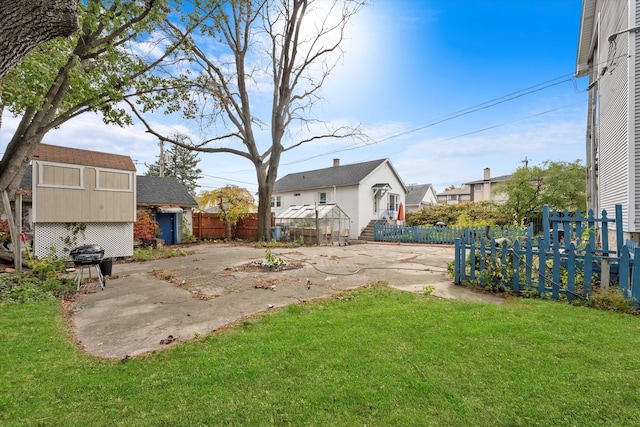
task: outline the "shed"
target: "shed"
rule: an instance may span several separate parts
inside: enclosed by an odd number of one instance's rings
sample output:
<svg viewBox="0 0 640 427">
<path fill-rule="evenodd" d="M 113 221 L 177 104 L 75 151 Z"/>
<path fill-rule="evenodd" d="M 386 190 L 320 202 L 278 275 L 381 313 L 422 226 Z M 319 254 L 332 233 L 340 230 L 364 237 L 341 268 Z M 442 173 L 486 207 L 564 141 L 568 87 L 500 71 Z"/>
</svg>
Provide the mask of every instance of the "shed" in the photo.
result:
<svg viewBox="0 0 640 427">
<path fill-rule="evenodd" d="M 331 244 L 348 244 L 349 239 L 350 219 L 342 209 L 336 204 L 322 204 L 318 205 L 299 205 L 291 206 L 276 216 L 275 223 L 275 238 L 278 238 L 277 233 L 281 233 L 280 237 L 285 240 L 293 240 L 304 239 L 304 243 Z"/>
</svg>

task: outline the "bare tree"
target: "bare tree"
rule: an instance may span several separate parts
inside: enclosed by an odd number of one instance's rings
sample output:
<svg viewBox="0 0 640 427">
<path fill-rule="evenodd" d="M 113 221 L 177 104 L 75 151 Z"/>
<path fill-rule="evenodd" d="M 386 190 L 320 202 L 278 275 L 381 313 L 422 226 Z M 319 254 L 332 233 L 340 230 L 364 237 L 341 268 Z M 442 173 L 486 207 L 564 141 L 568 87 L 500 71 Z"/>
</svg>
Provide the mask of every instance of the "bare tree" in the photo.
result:
<svg viewBox="0 0 640 427">
<path fill-rule="evenodd" d="M 69 36 L 78 28 L 77 13 L 77 0 L 3 0 L 0 4 L 0 49 L 0 80 L 33 49 L 45 42 L 60 36 Z"/>
<path fill-rule="evenodd" d="M 166 136 L 153 129 L 143 115 L 144 111 L 160 108 L 169 101 L 170 109 L 175 110 L 174 98 L 167 93 L 166 98 L 140 99 L 138 105 L 128 101 L 149 132 L 161 139 L 193 150 L 209 153 L 231 153 L 248 159 L 255 167 L 258 185 L 258 240 L 269 239 L 271 210 L 270 201 L 282 154 L 305 143 L 326 138 L 366 138 L 357 126 L 334 126 L 312 119 L 311 110 L 321 98 L 319 91 L 342 56 L 341 45 L 345 37 L 345 29 L 349 21 L 365 4 L 364 0 L 237 0 L 221 5 L 213 0 L 195 3 L 190 16 L 203 22 L 199 39 L 191 38 L 184 52 L 185 58 L 189 60 L 191 75 L 181 75 L 175 78 L 190 84 L 191 99 L 181 107 L 186 117 L 200 119 L 202 124 L 213 124 L 222 131 L 214 137 L 203 138 L 198 144 L 186 144 Z M 293 139 L 291 128 L 295 122 L 308 131 L 320 124 L 323 130 L 298 140 Z M 265 86 L 269 86 L 270 99 L 261 119 L 259 97 L 266 92 Z M 178 25 L 168 22 L 173 38 L 185 38 L 184 32 Z M 268 143 L 260 143 L 257 137 L 268 130 Z M 212 45 L 223 50 L 222 54 L 213 55 L 210 49 Z"/>
</svg>

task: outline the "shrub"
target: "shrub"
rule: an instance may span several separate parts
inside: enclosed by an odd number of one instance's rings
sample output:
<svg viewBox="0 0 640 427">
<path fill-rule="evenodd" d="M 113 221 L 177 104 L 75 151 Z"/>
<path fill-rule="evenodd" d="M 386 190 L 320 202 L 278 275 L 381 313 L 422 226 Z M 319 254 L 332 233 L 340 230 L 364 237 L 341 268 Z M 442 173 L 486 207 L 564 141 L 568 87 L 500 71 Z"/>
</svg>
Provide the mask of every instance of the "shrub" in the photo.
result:
<svg viewBox="0 0 640 427">
<path fill-rule="evenodd" d="M 30 270 L 24 272 L 22 276 L 18 274 L 0 274 L 0 302 L 7 304 L 16 304 L 64 298 L 71 296 L 76 290 L 75 280 L 63 277 L 61 274 L 64 270 L 64 261 L 55 257 L 53 252 L 39 260 L 33 259 L 29 260 L 29 266 Z"/>
<path fill-rule="evenodd" d="M 485 201 L 476 203 L 467 202 L 454 205 L 437 205 L 426 207 L 419 211 L 407 215 L 407 225 L 411 226 L 422 225 L 434 225 L 438 222 L 443 222 L 448 225 L 473 226 L 498 225 L 505 225 L 510 223 L 510 219 L 501 211 L 498 205 L 493 202 Z"/>
<path fill-rule="evenodd" d="M 142 210 L 137 213 L 136 217 L 136 221 L 134 224 L 134 241 L 141 241 L 144 239 L 149 239 L 156 236 L 159 231 L 159 226 L 153 217 L 150 211 L 146 210 Z"/>
</svg>

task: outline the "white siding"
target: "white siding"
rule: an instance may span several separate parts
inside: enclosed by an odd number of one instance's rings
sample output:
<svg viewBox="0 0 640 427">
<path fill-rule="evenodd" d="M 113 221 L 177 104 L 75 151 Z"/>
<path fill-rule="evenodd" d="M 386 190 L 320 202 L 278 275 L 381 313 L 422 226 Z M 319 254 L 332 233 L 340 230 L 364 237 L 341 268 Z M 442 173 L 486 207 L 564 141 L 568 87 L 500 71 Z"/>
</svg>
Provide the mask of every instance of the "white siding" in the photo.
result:
<svg viewBox="0 0 640 427">
<path fill-rule="evenodd" d="M 621 1 L 612 2 L 600 1 L 598 5 L 600 20 L 598 41 L 600 45 L 597 51 L 599 56 L 595 62 L 598 67 L 599 118 L 598 123 L 599 156 L 598 160 L 599 172 L 598 185 L 599 207 L 613 213 L 615 204 L 622 204 L 625 223 L 628 219 L 631 176 L 630 172 L 629 115 L 629 62 L 627 57 L 630 37 L 628 32 L 620 34 L 616 37 L 614 44 L 609 44 L 608 37 L 612 34 L 629 28 L 628 11 L 628 3 Z"/>
<path fill-rule="evenodd" d="M 379 219 L 386 208 L 387 204 L 387 198 L 389 193 L 399 194 L 399 203 L 406 204 L 404 188 L 402 184 L 397 178 L 389 163 L 386 162 L 382 164 L 368 176 L 360 182 L 358 202 L 359 200 L 358 231 L 358 235 L 368 225 L 370 221 Z M 383 197 L 379 204 L 377 214 L 373 209 L 373 195 L 372 186 L 381 183 L 387 183 L 392 187 Z"/>
<path fill-rule="evenodd" d="M 638 185 L 640 180 L 640 70 L 640 36 L 637 32 L 630 35 L 634 54 L 630 71 L 630 80 L 632 83 L 634 96 L 633 101 L 630 105 L 632 119 L 634 123 L 632 136 L 633 158 L 632 168 L 633 172 L 629 182 L 632 199 L 629 204 L 629 232 L 637 232 L 640 228 L 640 216 L 638 212 L 640 209 L 640 185 Z M 635 26 L 640 22 L 640 8 L 636 1 L 634 5 Z"/>
</svg>

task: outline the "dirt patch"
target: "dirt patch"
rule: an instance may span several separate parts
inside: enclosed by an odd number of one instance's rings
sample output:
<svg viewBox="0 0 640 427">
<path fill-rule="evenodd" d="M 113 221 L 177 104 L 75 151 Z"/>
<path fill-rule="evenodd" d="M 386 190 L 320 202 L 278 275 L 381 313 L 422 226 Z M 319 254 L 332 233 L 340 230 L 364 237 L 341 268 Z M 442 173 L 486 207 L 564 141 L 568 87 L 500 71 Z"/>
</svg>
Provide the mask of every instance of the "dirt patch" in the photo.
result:
<svg viewBox="0 0 640 427">
<path fill-rule="evenodd" d="M 228 267 L 223 270 L 226 272 L 251 272 L 262 273 L 277 272 L 293 270 L 299 269 L 303 267 L 303 263 L 295 263 L 291 262 L 285 265 L 284 264 L 276 265 L 265 265 L 254 262 L 250 262 L 239 266 L 232 267 Z"/>
</svg>

